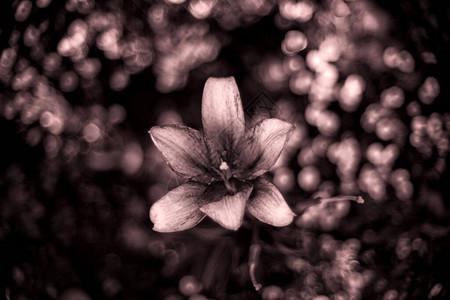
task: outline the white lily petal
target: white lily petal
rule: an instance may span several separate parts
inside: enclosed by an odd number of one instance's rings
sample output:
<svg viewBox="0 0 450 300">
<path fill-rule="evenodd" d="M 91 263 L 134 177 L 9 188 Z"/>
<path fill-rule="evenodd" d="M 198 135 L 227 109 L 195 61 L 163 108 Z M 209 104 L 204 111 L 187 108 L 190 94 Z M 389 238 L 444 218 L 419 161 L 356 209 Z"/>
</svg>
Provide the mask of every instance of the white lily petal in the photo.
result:
<svg viewBox="0 0 450 300">
<path fill-rule="evenodd" d="M 205 143 L 204 138 L 200 132 L 187 126 L 177 125 L 168 125 L 164 126 L 154 126 L 149 132 L 155 145 L 161 152 L 169 165 L 175 173 L 184 178 L 206 183 L 210 181 L 212 176 L 211 166 L 218 165 L 220 162 L 219 158 L 214 156 L 209 148 Z"/>
<path fill-rule="evenodd" d="M 204 203 L 199 209 L 206 214 L 216 222 L 225 228 L 232 230 L 237 230 L 242 224 L 245 211 L 246 202 L 252 191 L 252 184 L 243 182 L 235 183 L 235 186 L 237 191 L 234 195 L 230 195 L 222 182 L 217 182 L 211 184 L 202 196 L 201 202 Z"/>
<path fill-rule="evenodd" d="M 267 172 L 277 161 L 285 145 L 294 129 L 294 125 L 288 122 L 273 118 L 263 120 L 247 131 L 239 146 L 238 153 L 238 159 L 241 170 L 237 177 L 253 179 Z"/>
<path fill-rule="evenodd" d="M 193 227 L 199 223 L 205 216 L 199 209 L 199 200 L 202 194 L 205 190 L 207 186 L 202 184 L 190 182 L 192 183 L 186 183 L 170 191 L 163 197 L 153 204 L 150 210 L 149 216 L 154 225 L 153 230 L 161 232 L 173 232 L 185 230 Z"/>
<path fill-rule="evenodd" d="M 241 100 L 238 88 L 236 83 L 234 77 L 220 78 L 215 78 L 211 77 L 207 81 L 204 88 L 202 102 L 202 121 L 205 134 L 214 141 L 219 149 L 227 151 L 232 148 L 238 139 L 244 134 L 245 128 L 245 119 Z"/>
<path fill-rule="evenodd" d="M 247 211 L 254 216 L 260 221 L 271 225 L 280 227 L 289 225 L 292 222 L 295 215 L 287 204 L 279 190 L 275 186 L 265 179 L 259 177 L 254 183 L 253 191 L 247 203 Z"/>
</svg>

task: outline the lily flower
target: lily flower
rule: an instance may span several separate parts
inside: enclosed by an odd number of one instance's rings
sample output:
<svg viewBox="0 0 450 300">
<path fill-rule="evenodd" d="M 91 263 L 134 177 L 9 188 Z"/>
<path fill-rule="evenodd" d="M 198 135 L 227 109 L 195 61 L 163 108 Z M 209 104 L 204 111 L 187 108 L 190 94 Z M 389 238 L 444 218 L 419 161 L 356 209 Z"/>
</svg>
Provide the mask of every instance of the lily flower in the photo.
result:
<svg viewBox="0 0 450 300">
<path fill-rule="evenodd" d="M 276 162 L 294 128 L 293 124 L 274 118 L 262 120 L 254 126 L 246 129 L 243 108 L 238 88 L 233 77 L 226 78 L 208 78 L 204 88 L 202 102 L 202 115 L 203 133 L 187 126 L 177 125 L 155 126 L 149 132 L 155 145 L 163 155 L 171 169 L 178 175 L 187 180 L 184 184 L 170 191 L 153 205 L 150 210 L 150 218 L 154 225 L 153 230 L 161 232 L 172 232 L 185 230 L 195 226 L 207 215 L 226 229 L 237 230 L 241 226 L 246 211 L 260 221 L 275 226 L 286 226 L 291 223 L 295 215 L 289 207 L 279 190 L 263 176 Z"/>
</svg>

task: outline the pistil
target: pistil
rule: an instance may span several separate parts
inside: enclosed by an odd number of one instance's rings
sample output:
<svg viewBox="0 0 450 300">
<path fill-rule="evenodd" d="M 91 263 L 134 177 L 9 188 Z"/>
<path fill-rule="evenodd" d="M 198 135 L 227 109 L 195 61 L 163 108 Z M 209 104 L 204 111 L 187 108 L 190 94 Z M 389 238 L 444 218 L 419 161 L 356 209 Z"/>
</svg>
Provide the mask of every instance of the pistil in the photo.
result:
<svg viewBox="0 0 450 300">
<path fill-rule="evenodd" d="M 232 174 L 230 169 L 228 165 L 225 161 L 222 161 L 220 166 L 219 167 L 220 171 L 221 169 L 220 175 L 223 181 L 225 186 L 230 194 L 233 195 L 236 193 L 235 187 L 234 186 L 230 181 Z"/>
</svg>

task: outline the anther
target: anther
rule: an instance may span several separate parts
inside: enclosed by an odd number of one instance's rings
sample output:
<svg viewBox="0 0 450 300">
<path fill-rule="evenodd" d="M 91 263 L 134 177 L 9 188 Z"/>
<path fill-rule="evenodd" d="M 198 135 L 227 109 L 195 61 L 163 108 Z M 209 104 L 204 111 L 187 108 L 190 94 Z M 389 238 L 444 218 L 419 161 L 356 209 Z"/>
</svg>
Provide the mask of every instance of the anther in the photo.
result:
<svg viewBox="0 0 450 300">
<path fill-rule="evenodd" d="M 228 164 L 224 161 L 222 161 L 221 165 L 219 167 L 220 170 L 225 171 L 229 169 L 229 168 Z"/>
</svg>

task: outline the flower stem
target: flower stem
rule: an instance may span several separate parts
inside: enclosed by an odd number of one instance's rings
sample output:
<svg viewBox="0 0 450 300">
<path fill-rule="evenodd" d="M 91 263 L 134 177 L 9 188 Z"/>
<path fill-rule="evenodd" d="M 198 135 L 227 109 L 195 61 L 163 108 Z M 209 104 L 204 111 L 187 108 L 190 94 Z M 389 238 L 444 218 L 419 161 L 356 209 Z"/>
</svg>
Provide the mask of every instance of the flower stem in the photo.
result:
<svg viewBox="0 0 450 300">
<path fill-rule="evenodd" d="M 202 282 L 207 290 L 210 288 L 215 278 L 214 273 L 216 271 L 219 264 L 220 258 L 225 248 L 223 243 L 219 243 L 219 244 L 215 246 L 213 252 L 210 254 L 206 264 L 205 265 L 202 277 Z"/>
<path fill-rule="evenodd" d="M 364 199 L 359 195 L 358 196 L 354 195 L 350 196 L 342 195 L 340 196 L 331 197 L 325 198 L 319 198 L 319 202 L 333 202 L 344 201 L 351 200 L 349 201 L 354 201 L 360 204 L 364 203 Z"/>
<path fill-rule="evenodd" d="M 258 243 L 258 226 L 254 224 L 252 232 L 252 243 L 249 250 L 249 272 L 250 278 L 254 287 L 256 291 L 258 291 L 262 288 L 262 284 L 258 283 L 256 278 L 255 271 L 259 261 L 259 255 L 261 251 L 261 247 Z"/>
</svg>

